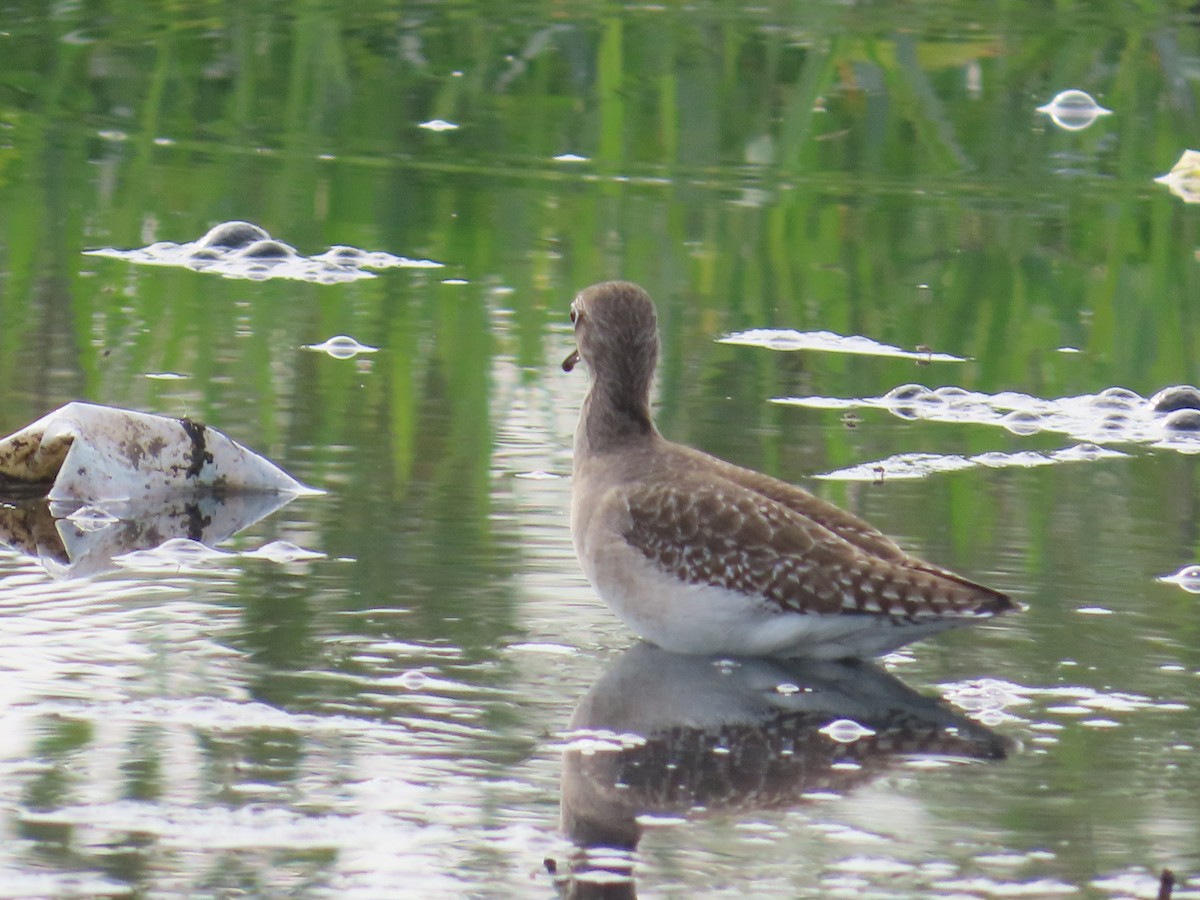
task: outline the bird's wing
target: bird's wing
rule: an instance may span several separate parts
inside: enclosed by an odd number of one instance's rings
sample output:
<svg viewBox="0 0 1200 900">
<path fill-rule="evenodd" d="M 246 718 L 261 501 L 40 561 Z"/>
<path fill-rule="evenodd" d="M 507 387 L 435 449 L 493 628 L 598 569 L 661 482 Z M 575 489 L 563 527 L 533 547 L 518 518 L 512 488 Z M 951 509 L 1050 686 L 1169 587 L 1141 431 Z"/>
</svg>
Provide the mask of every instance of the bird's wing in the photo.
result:
<svg viewBox="0 0 1200 900">
<path fill-rule="evenodd" d="M 686 461 L 703 455 L 705 466 L 712 468 L 714 463 L 721 477 L 770 499 L 805 518 L 818 524 L 863 551 L 878 558 L 900 562 L 911 558 L 887 536 L 862 519 L 797 486 L 753 470 L 743 468 L 681 445 L 676 445 Z"/>
<path fill-rule="evenodd" d="M 732 483 L 684 476 L 665 481 L 626 483 L 610 500 L 624 505 L 621 536 L 653 564 L 689 583 L 713 585 L 748 595 L 758 595 L 785 611 L 804 613 L 857 613 L 909 619 L 936 617 L 980 617 L 1002 612 L 1015 606 L 1007 596 L 935 568 L 872 556 L 837 533 L 775 500 Z"/>
</svg>

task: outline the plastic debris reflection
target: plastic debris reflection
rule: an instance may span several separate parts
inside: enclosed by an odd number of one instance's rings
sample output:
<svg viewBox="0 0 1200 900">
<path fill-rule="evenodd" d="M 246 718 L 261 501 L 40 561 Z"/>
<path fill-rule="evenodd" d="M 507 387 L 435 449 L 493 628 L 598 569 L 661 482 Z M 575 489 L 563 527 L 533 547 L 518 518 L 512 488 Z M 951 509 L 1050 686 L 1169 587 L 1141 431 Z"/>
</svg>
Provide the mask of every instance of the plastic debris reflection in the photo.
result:
<svg viewBox="0 0 1200 900">
<path fill-rule="evenodd" d="M 303 495 L 321 493 L 300 483 L 272 463 L 202 423 L 83 403 L 69 403 L 0 442 L 0 543 L 35 559 L 55 578 L 88 576 L 112 569 L 124 557 L 181 541 L 197 553 L 159 553 L 165 567 L 178 567 L 214 552 L 207 549 Z"/>
</svg>

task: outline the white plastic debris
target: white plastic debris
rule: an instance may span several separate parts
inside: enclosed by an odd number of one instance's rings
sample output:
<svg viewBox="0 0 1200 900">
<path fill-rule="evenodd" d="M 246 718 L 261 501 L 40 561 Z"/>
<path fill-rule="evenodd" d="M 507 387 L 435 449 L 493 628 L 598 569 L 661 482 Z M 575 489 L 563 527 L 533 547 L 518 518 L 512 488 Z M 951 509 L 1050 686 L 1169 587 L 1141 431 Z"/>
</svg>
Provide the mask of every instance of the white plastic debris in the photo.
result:
<svg viewBox="0 0 1200 900">
<path fill-rule="evenodd" d="M 1184 151 L 1169 173 L 1155 178 L 1155 182 L 1167 186 L 1170 191 L 1186 203 L 1200 203 L 1200 151 L 1189 149 Z"/>
<path fill-rule="evenodd" d="M 74 401 L 0 441 L 0 479 L 27 485 L 49 485 L 47 496 L 52 501 L 72 501 L 90 505 L 119 500 L 138 505 L 187 493 L 209 493 L 220 496 L 248 493 L 319 494 L 292 478 L 276 466 L 202 423 Z"/>
<path fill-rule="evenodd" d="M 0 504 L 0 542 L 38 560 L 53 578 L 86 577 L 112 569 L 122 558 L 158 549 L 165 566 L 182 567 L 179 555 L 164 554 L 161 547 L 173 541 L 212 547 L 304 494 L 322 493 L 302 485 L 273 464 L 213 430 L 195 422 L 82 403 L 71 403 L 0 442 L 0 498 L 11 492 L 16 499 Z"/>
</svg>

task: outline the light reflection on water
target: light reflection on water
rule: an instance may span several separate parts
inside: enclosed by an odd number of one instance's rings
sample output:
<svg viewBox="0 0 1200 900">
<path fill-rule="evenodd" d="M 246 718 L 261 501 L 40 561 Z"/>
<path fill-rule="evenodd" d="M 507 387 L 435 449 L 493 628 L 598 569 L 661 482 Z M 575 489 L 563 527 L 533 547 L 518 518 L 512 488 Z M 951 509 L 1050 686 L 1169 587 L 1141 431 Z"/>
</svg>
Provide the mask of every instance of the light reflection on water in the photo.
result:
<svg viewBox="0 0 1200 900">
<path fill-rule="evenodd" d="M 545 822 L 502 812 L 491 822 L 480 821 L 481 810 L 521 808 L 536 794 L 525 779 L 508 774 L 506 764 L 529 753 L 530 741 L 512 734 L 499 738 L 487 721 L 512 704 L 504 690 L 479 678 L 480 662 L 463 660 L 458 648 L 352 634 L 334 636 L 328 667 L 293 674 L 307 685 L 292 709 L 255 699 L 256 668 L 248 653 L 230 645 L 243 626 L 238 608 L 222 599 L 237 572 L 172 575 L 158 584 L 121 579 L 53 584 L 27 564 L 6 557 L 4 607 L 6 694 L 5 804 L 29 834 L 58 833 L 79 859 L 93 858 L 103 871 L 106 850 L 140 836 L 125 852 L 144 857 L 147 888 L 198 895 L 218 858 L 229 856 L 266 873 L 281 865 L 294 877 L 346 891 L 415 890 L 428 897 L 452 894 L 489 869 L 474 858 L 486 850 L 501 856 L 553 836 Z M 21 843 L 8 843 L 2 870 L 20 871 L 27 863 Z M 286 884 L 273 877 L 259 888 L 271 892 Z M 108 890 L 98 881 L 85 889 L 100 896 Z M 287 862 L 317 852 L 308 863 Z"/>
</svg>

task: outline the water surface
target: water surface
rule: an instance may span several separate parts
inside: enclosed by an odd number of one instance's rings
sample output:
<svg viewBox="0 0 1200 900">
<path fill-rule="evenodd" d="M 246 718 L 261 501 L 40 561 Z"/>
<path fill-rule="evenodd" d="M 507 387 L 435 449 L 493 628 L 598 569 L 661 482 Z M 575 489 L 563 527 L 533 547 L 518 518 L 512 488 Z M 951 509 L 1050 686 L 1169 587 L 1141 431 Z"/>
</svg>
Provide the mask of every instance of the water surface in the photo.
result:
<svg viewBox="0 0 1200 900">
<path fill-rule="evenodd" d="M 130 564 L 87 579 L 55 580 L 27 556 L 0 550 L 0 896 L 546 897 L 595 885 L 561 881 L 578 853 L 560 825 L 560 804 L 591 701 L 629 666 L 632 638 L 596 598 L 575 564 L 567 526 L 571 435 L 585 379 L 558 369 L 570 346 L 567 306 L 579 287 L 616 276 L 641 282 L 657 300 L 664 341 L 656 411 L 666 435 L 802 484 L 866 517 L 915 552 L 1010 592 L 1030 607 L 1022 616 L 915 646 L 836 696 L 877 725 L 841 755 L 813 711 L 762 709 L 758 667 L 688 674 L 684 688 L 711 686 L 750 722 L 718 739 L 695 728 L 675 736 L 719 776 L 725 752 L 790 749 L 759 738 L 768 730 L 825 753 L 820 785 L 777 767 L 781 800 L 743 792 L 705 809 L 644 809 L 633 877 L 641 897 L 1155 897 L 1163 866 L 1178 873 L 1177 897 L 1200 897 L 1200 618 L 1193 593 L 1155 579 L 1200 561 L 1195 447 L 1115 440 L 1107 452 L 1031 466 L 1079 443 L 1073 433 L 855 410 L 772 403 L 773 398 L 876 399 L 907 383 L 1060 401 L 1124 387 L 1147 399 L 1164 386 L 1197 382 L 1197 210 L 1157 182 L 1200 135 L 1200 25 L 1186 4 L 793 6 L 363 3 L 185 9 L 7 3 L 0 47 L 0 434 L 76 398 L 207 421 L 328 494 L 300 499 L 220 545 L 229 555 Z M 150 265 L 85 252 L 187 243 L 233 219 L 252 222 L 308 260 L 338 246 L 442 265 L 386 268 L 335 284 Z M 916 356 L 854 355 L 721 343 L 756 328 L 862 337 Z M 905 478 L 812 478 L 905 455 L 1018 460 Z M 1067 130 L 1036 108 L 1074 88 L 1113 112 Z M 946 715 L 966 717 L 998 754 L 933 743 Z M 865 703 L 879 694 L 917 704 L 907 732 Z M 669 699 L 654 721 L 684 715 L 690 695 L 655 669 Z M 309 350 L 341 335 L 378 352 L 350 355 Z M 829 672 L 785 674 L 828 696 Z M 320 555 L 253 554 L 278 540 Z M 905 692 L 949 702 L 936 713 Z M 868 754 L 885 736 L 897 752 Z"/>
</svg>

